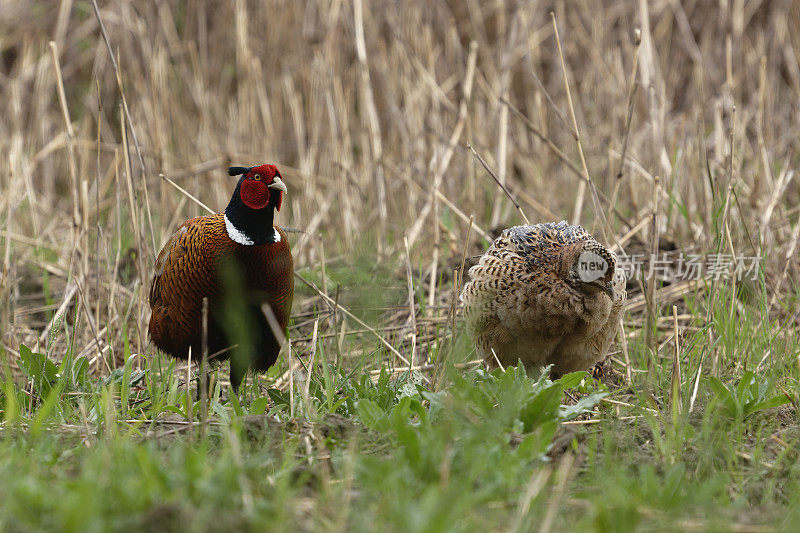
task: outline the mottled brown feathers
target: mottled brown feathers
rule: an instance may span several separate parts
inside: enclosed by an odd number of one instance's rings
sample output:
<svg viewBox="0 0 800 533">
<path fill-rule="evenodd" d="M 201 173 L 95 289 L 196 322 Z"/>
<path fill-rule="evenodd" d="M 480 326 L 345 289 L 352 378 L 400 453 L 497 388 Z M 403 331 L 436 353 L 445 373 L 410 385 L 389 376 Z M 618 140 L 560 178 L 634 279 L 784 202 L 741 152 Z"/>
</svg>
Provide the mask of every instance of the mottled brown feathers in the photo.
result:
<svg viewBox="0 0 800 533">
<path fill-rule="evenodd" d="M 520 359 L 528 368 L 553 364 L 555 374 L 587 369 L 604 357 L 614 337 L 623 309 L 626 295 L 624 274 L 617 266 L 616 256 L 591 237 L 582 227 L 560 222 L 515 227 L 506 229 L 469 271 L 469 280 L 461 293 L 468 330 L 475 340 L 478 353 L 492 365 L 496 364 L 495 357 L 504 365 L 516 364 Z M 604 268 L 588 278 L 580 270 L 583 253 L 596 258 Z"/>
<path fill-rule="evenodd" d="M 278 227 L 279 242 L 249 246 L 236 243 L 228 235 L 223 213 L 190 219 L 178 228 L 158 255 L 149 299 L 152 310 L 149 332 L 154 344 L 166 353 L 179 358 L 186 358 L 190 345 L 195 356 L 199 357 L 201 346 L 201 318 L 203 297 L 208 297 L 212 316 L 208 336 L 209 353 L 213 353 L 228 348 L 228 341 L 223 330 L 221 312 L 223 280 L 219 269 L 224 260 L 233 259 L 241 274 L 247 300 L 242 303 L 252 315 L 257 335 L 261 337 L 250 357 L 250 365 L 262 371 L 274 363 L 280 348 L 263 316 L 259 317 L 259 304 L 269 304 L 282 330 L 286 329 L 290 315 L 293 292 L 293 262 L 285 232 Z"/>
</svg>

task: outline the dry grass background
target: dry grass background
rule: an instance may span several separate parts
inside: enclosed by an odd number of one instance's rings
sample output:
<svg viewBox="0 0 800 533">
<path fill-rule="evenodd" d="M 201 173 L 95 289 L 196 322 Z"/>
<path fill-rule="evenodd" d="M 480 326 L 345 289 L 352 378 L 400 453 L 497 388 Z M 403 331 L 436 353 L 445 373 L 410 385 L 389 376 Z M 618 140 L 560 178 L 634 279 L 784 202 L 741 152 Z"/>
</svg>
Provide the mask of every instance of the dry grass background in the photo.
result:
<svg viewBox="0 0 800 533">
<path fill-rule="evenodd" d="M 298 269 L 317 269 L 367 254 L 406 287 L 406 241 L 415 288 L 445 312 L 453 290 L 445 282 L 460 263 L 468 233 L 468 256 L 481 250 L 494 230 L 521 222 L 521 216 L 465 147 L 472 144 L 513 194 L 531 221 L 566 219 L 579 222 L 629 250 L 673 249 L 763 256 L 772 314 L 796 328 L 796 291 L 800 193 L 794 170 L 800 156 L 800 34 L 800 8 L 796 2 L 693 1 L 457 2 L 358 0 L 322 2 L 101 2 L 99 12 L 119 68 L 119 80 L 90 1 L 4 1 L 0 3 L 0 255 L 0 327 L 3 348 L 13 366 L 20 343 L 43 348 L 52 329 L 52 357 L 64 355 L 68 338 L 101 375 L 121 362 L 124 328 L 134 353 L 146 352 L 147 296 L 154 256 L 179 222 L 205 211 L 158 174 L 163 174 L 215 211 L 225 207 L 233 184 L 224 167 L 273 160 L 286 175 L 289 193 L 278 223 L 305 231 L 292 240 Z M 650 313 L 668 316 L 671 300 L 665 292 Z M 714 288 L 680 286 L 673 297 Z M 583 159 L 598 196 L 585 186 Z M 308 309 L 309 295 L 296 302 L 297 313 Z M 642 334 L 640 312 L 629 334 Z M 563 63 L 550 12 L 558 25 Z M 360 287 L 341 287 L 343 298 Z"/>
</svg>

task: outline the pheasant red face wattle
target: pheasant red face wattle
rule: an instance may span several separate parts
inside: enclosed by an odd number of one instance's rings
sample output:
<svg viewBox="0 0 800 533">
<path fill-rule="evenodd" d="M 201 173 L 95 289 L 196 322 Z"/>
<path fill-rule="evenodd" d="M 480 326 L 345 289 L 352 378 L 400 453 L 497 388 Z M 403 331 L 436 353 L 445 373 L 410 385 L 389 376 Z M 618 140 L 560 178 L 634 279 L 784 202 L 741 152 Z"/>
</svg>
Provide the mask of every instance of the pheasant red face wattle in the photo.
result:
<svg viewBox="0 0 800 533">
<path fill-rule="evenodd" d="M 242 184 L 240 190 L 240 195 L 243 202 L 246 206 L 252 209 L 257 210 L 263 209 L 269 203 L 269 189 L 263 180 L 245 180 Z"/>
</svg>

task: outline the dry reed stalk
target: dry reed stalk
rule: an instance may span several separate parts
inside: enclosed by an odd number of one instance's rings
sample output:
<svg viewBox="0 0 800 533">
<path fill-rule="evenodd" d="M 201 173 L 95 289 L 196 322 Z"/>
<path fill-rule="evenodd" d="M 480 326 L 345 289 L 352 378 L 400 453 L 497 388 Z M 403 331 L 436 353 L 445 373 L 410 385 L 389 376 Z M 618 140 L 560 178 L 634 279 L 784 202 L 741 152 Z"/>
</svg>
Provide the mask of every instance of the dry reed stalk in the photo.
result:
<svg viewBox="0 0 800 533">
<path fill-rule="evenodd" d="M 609 398 L 601 398 L 601 402 L 611 404 L 617 406 L 621 406 L 631 408 L 639 407 L 629 403 L 616 400 Z M 658 411 L 644 407 L 642 407 L 643 410 L 653 414 L 658 414 Z"/>
<path fill-rule="evenodd" d="M 551 10 L 550 14 L 558 50 L 568 106 L 572 123 L 572 133 L 577 144 L 582 166 L 582 171 L 581 176 L 583 180 L 579 181 L 578 190 L 576 194 L 576 199 L 573 211 L 572 224 L 579 224 L 582 207 L 585 194 L 586 184 L 589 182 L 588 173 L 582 147 L 580 135 L 575 117 L 574 108 L 572 101 L 567 72 L 557 25 L 555 15 Z"/>
<path fill-rule="evenodd" d="M 505 185 L 506 180 L 508 157 L 509 115 L 507 106 L 501 106 L 499 110 L 496 158 L 498 171 L 496 178 L 499 184 Z M 509 42 L 501 54 L 499 78 L 500 92 L 503 98 L 508 98 L 511 78 L 510 73 L 511 55 L 509 51 L 519 29 L 520 18 L 515 18 L 513 26 L 508 38 Z M 490 226 L 495 227 L 499 224 L 501 216 L 501 203 L 499 197 L 494 197 L 492 212 L 490 218 Z M 499 10 L 498 13 L 502 14 L 505 10 Z"/>
<path fill-rule="evenodd" d="M 612 247 L 612 250 L 622 251 L 622 246 L 633 237 L 648 225 L 648 223 L 652 223 L 652 212 L 648 212 L 636 225 L 632 226 L 630 230 L 620 238 L 616 242 Z"/>
<path fill-rule="evenodd" d="M 334 77 L 333 84 L 333 106 L 336 113 L 337 123 L 342 135 L 335 137 L 341 146 L 342 160 L 347 172 L 350 172 L 353 166 L 353 143 L 350 132 L 350 118 L 347 112 L 347 106 L 340 77 Z M 352 247 L 354 236 L 357 232 L 358 217 L 355 210 L 355 202 L 348 192 L 352 191 L 355 187 L 348 186 L 345 181 L 343 188 L 342 200 L 343 206 L 344 240 L 348 247 Z"/>
<path fill-rule="evenodd" d="M 795 175 L 795 171 L 789 168 L 788 160 L 783 163 L 781 174 L 780 173 L 759 219 L 760 237 L 760 242 L 771 246 L 772 241 L 770 233 L 769 223 L 773 213 L 779 204 L 778 203 L 786 192 Z"/>
<path fill-rule="evenodd" d="M 305 381 L 303 391 L 304 410 L 307 418 L 312 415 L 311 404 L 309 397 L 310 387 L 317 349 L 317 338 L 319 323 L 318 318 L 314 323 L 311 344 L 311 351 L 309 357 L 309 362 Z"/>
<path fill-rule="evenodd" d="M 329 333 L 322 333 L 318 335 L 318 339 L 330 339 L 339 337 L 342 335 L 348 336 L 353 335 L 359 335 L 372 332 L 368 329 L 351 329 L 342 334 L 338 328 Z M 381 331 L 388 332 L 399 332 L 403 330 L 408 329 L 408 325 L 393 325 L 383 327 Z M 425 319 L 422 323 L 423 325 L 430 324 L 437 324 L 446 323 L 446 317 L 436 317 L 436 320 Z M 294 343 L 303 342 L 310 342 L 311 338 L 311 335 L 307 335 L 300 337 L 294 337 Z M 313 324 L 314 319 L 307 322 Z M 334 314 L 332 310 L 329 314 L 331 316 Z M 300 327 L 296 323 L 294 327 Z M 303 326 L 307 325 L 305 322 Z"/>
<path fill-rule="evenodd" d="M 296 246 L 293 247 L 293 254 L 295 258 L 300 257 L 302 252 L 304 252 L 308 244 L 312 240 L 313 236 L 319 234 L 319 229 L 328 214 L 330 209 L 333 204 L 333 198 L 329 197 L 322 203 L 322 205 L 317 207 L 314 215 L 305 228 L 304 234 L 299 241 Z"/>
<path fill-rule="evenodd" d="M 6 210 L 4 238 L 3 267 L 2 278 L 3 286 L 8 286 L 8 281 L 10 277 L 11 264 L 10 260 L 11 254 L 11 239 L 12 217 L 13 211 L 9 193 L 9 197 L 6 198 Z M 6 192 L 11 193 L 12 175 L 11 166 L 9 163 L 9 168 L 7 174 L 7 181 Z"/>
<path fill-rule="evenodd" d="M 263 304 L 261 308 L 270 329 L 278 343 L 281 351 L 287 344 L 287 338 L 285 334 L 282 330 L 278 321 L 274 313 L 269 304 Z"/>
<path fill-rule="evenodd" d="M 138 273 L 139 280 L 145 279 L 145 274 L 146 270 L 144 265 L 143 252 L 144 247 L 139 215 L 139 208 L 136 200 L 132 178 L 132 170 L 130 160 L 129 148 L 127 138 L 127 129 L 125 125 L 123 107 L 120 105 L 120 124 L 122 141 L 123 157 L 127 190 L 128 194 L 129 206 L 131 210 L 135 238 Z M 142 317 L 144 316 L 144 302 L 142 298 L 138 298 L 138 302 L 137 325 L 139 325 Z M 140 336 L 137 340 L 137 351 L 143 344 Z"/>
<path fill-rule="evenodd" d="M 681 381 L 680 354 L 677 307 L 673 305 L 672 307 L 674 334 L 674 340 L 673 365 L 671 377 L 671 385 L 670 400 L 673 415 L 681 415 L 683 410 L 681 394 Z"/>
<path fill-rule="evenodd" d="M 434 363 L 408 367 L 395 367 L 390 370 L 390 373 L 395 374 L 400 374 L 411 371 L 426 371 L 433 370 L 437 367 Z M 483 359 L 477 359 L 467 362 L 454 364 L 453 367 L 458 368 L 467 369 L 483 363 Z M 379 375 L 387 369 L 382 368 L 380 369 L 369 370 L 369 374 L 372 376 Z"/>
<path fill-rule="evenodd" d="M 497 175 L 493 171 L 471 144 L 467 143 L 467 147 L 479 161 L 484 168 L 490 175 L 496 183 L 511 201 L 519 213 L 525 224 L 530 225 L 530 223 L 527 217 L 516 200 L 511 194 Z M 470 226 L 474 223 L 471 216 L 470 221 Z"/>
<path fill-rule="evenodd" d="M 565 426 L 574 426 L 589 425 L 600 424 L 605 420 L 599 419 L 587 419 L 585 420 L 573 420 L 561 422 L 560 425 Z M 634 415 L 632 416 L 621 416 L 615 419 L 621 421 L 633 421 L 642 419 L 645 415 Z"/>
<path fill-rule="evenodd" d="M 287 73 L 283 77 L 283 84 L 284 90 L 289 107 L 290 114 L 292 118 L 291 122 L 294 127 L 295 141 L 297 148 L 301 172 L 305 173 L 310 172 L 308 156 L 309 158 L 308 148 L 306 140 L 307 136 L 307 132 L 301 106 L 300 96 L 295 89 L 291 76 Z"/>
<path fill-rule="evenodd" d="M 512 110 L 518 117 L 522 119 L 523 123 L 527 129 L 543 142 L 579 179 L 583 180 L 583 173 L 555 143 L 543 132 L 524 114 L 520 110 L 507 100 L 500 98 L 501 102 Z"/>
<path fill-rule="evenodd" d="M 505 372 L 505 370 L 504 366 L 499 359 L 494 349 L 495 348 L 490 348 L 494 361 L 497 365 L 497 367 L 502 371 L 500 372 Z M 487 364 L 488 366 L 488 362 L 486 362 Z"/>
<path fill-rule="evenodd" d="M 12 305 L 12 275 L 10 258 L 11 256 L 11 239 L 12 212 L 10 199 L 6 200 L 6 215 L 5 222 L 6 230 L 4 231 L 3 262 L 2 270 L 0 273 L 0 339 L 3 339 L 8 329 L 14 325 L 15 319 L 14 307 Z M 4 375 L 6 372 L 10 373 L 11 363 L 10 356 L 7 351 L 2 350 L 4 355 L 2 368 Z M 8 181 L 6 190 L 10 192 L 11 186 L 11 168 L 9 163 Z"/>
<path fill-rule="evenodd" d="M 766 72 L 767 58 L 761 54 L 759 65 L 758 100 L 755 117 L 757 142 L 757 152 L 762 172 L 755 173 L 753 183 L 753 197 L 760 197 L 774 182 L 772 178 L 772 170 L 770 161 L 764 136 L 764 115 L 766 94 L 767 90 Z"/>
<path fill-rule="evenodd" d="M 295 362 L 292 356 L 291 341 L 289 339 L 287 352 L 288 368 L 289 391 L 290 397 L 290 418 L 293 419 L 295 418 L 294 409 L 294 366 Z"/>
<path fill-rule="evenodd" d="M 645 326 L 646 344 L 649 350 L 648 363 L 648 371 L 652 373 L 654 363 L 657 356 L 656 346 L 657 338 L 657 319 L 658 307 L 656 284 L 656 272 L 653 262 L 657 255 L 659 248 L 659 206 L 660 178 L 655 176 L 653 187 L 651 228 L 649 253 L 650 253 L 646 295 L 646 317 Z"/>
<path fill-rule="evenodd" d="M 548 221 L 557 221 L 562 218 L 557 215 L 523 189 L 517 190 L 517 195 L 526 203 L 539 213 L 544 220 Z"/>
<path fill-rule="evenodd" d="M 460 289 L 460 287 L 463 283 L 463 278 L 469 240 L 470 235 L 473 224 L 474 218 L 471 214 L 465 237 L 461 256 L 458 279 L 453 283 Z"/>
<path fill-rule="evenodd" d="M 428 304 L 432 306 L 435 301 L 436 295 L 437 276 L 439 255 L 441 246 L 441 233 L 439 221 L 439 190 L 437 189 L 434 196 L 434 219 L 436 222 L 434 225 L 434 239 L 430 271 L 429 285 Z M 432 316 L 434 310 L 429 306 L 429 315 Z M 407 236 L 406 239 L 405 237 L 407 247 Z"/>
<path fill-rule="evenodd" d="M 116 249 L 113 266 L 109 275 L 107 283 L 111 288 L 108 299 L 107 315 L 110 322 L 115 310 L 115 298 L 119 289 L 119 285 L 117 282 L 121 258 L 122 232 L 121 210 L 117 208 L 116 215 Z M 119 151 L 117 148 L 114 153 L 114 161 L 113 163 L 116 199 L 118 206 L 122 204 L 121 199 L 121 186 L 119 172 Z M 116 358 L 112 358 L 112 364 L 116 369 Z"/>
<path fill-rule="evenodd" d="M 648 110 L 650 117 L 651 134 L 656 158 L 661 168 L 661 176 L 672 176 L 672 170 L 665 144 L 664 135 L 666 116 L 663 76 L 659 76 L 659 61 L 656 55 L 656 48 L 653 43 L 653 34 L 651 29 L 649 3 L 645 0 L 639 0 L 639 13 L 642 35 L 642 46 L 643 56 L 640 60 L 640 72 L 642 76 L 642 86 L 648 88 Z"/>
<path fill-rule="evenodd" d="M 368 64 L 366 43 L 364 33 L 364 22 L 362 0 L 354 0 L 355 40 L 358 61 L 360 66 L 361 80 L 361 104 L 366 111 L 366 115 L 370 136 L 372 155 L 372 164 L 376 166 L 374 178 L 378 201 L 380 228 L 380 233 L 384 235 L 388 214 L 386 191 L 382 162 L 383 154 L 383 147 L 381 139 L 381 129 L 374 97 Z M 379 253 L 382 246 L 382 240 L 378 239 Z"/>
<path fill-rule="evenodd" d="M 777 303 L 780 291 L 787 277 L 789 268 L 792 263 L 794 258 L 797 257 L 796 253 L 798 242 L 800 242 L 800 216 L 798 219 L 792 231 L 788 247 L 784 254 L 784 265 L 777 282 L 773 287 L 773 295 L 770 301 L 768 308 L 773 308 Z"/>
<path fill-rule="evenodd" d="M 207 206 L 194 196 L 180 186 L 172 180 L 163 174 L 159 174 L 159 177 L 171 185 L 183 195 L 210 214 L 214 214 L 214 212 L 211 208 Z"/>
<path fill-rule="evenodd" d="M 733 157 L 733 139 L 735 131 L 735 105 L 731 110 L 731 134 L 729 140 L 729 155 L 727 162 L 728 187 L 727 187 L 721 216 L 719 221 L 720 227 L 717 231 L 717 240 L 715 252 L 718 258 L 723 248 L 730 210 L 730 205 L 733 189 L 733 177 L 732 173 Z M 715 323 L 712 319 L 715 313 L 716 299 L 718 294 L 719 286 L 718 280 L 715 276 L 711 282 L 711 288 L 706 315 L 706 322 L 710 324 Z M 718 375 L 719 369 L 719 350 L 715 345 L 711 365 L 711 371 L 714 376 Z M 709 327 L 708 333 L 709 346 L 713 345 L 713 327 Z"/>
<path fill-rule="evenodd" d="M 83 290 L 79 277 L 85 281 L 85 276 L 82 275 L 75 278 L 75 283 L 78 290 L 78 301 L 83 309 L 87 319 L 95 344 L 99 346 L 100 342 L 97 325 L 95 325 L 87 295 Z"/>
<path fill-rule="evenodd" d="M 580 133 L 577 123 L 569 82 L 569 77 L 565 62 L 557 25 L 554 13 L 550 12 L 551 19 L 558 50 L 564 81 L 565 91 L 571 120 L 582 168 L 583 181 L 579 182 L 579 186 L 572 219 L 572 224 L 579 224 L 584 194 L 588 184 L 596 215 L 600 222 L 601 233 L 604 241 L 609 242 L 610 229 L 601 206 L 596 188 L 589 174 Z"/>
<path fill-rule="evenodd" d="M 339 326 L 339 317 L 338 313 L 340 290 L 340 284 L 337 283 L 332 315 L 333 325 L 333 335 L 335 351 L 334 362 L 335 365 L 339 365 L 342 355 L 342 347 L 344 339 L 346 327 L 346 320 L 342 320 L 341 329 Z"/>
<path fill-rule="evenodd" d="M 699 387 L 700 378 L 702 374 L 703 362 L 703 358 L 702 355 L 699 363 L 694 382 L 693 389 L 688 408 L 687 413 L 691 413 L 694 407 Z"/>
<path fill-rule="evenodd" d="M 186 400 L 186 411 L 187 423 L 189 427 L 189 436 L 190 440 L 193 439 L 194 433 L 193 408 L 193 404 L 191 396 L 191 388 L 190 390 L 191 380 L 192 354 L 192 349 L 190 345 L 189 349 L 186 366 L 185 390 Z"/>
<path fill-rule="evenodd" d="M 225 158 L 220 157 L 216 157 L 211 159 L 194 164 L 182 169 L 171 172 L 172 179 L 176 180 L 208 173 L 215 170 L 225 170 L 226 162 Z"/>
<path fill-rule="evenodd" d="M 561 110 L 555 103 L 544 85 L 536 74 L 531 57 L 529 54 L 530 63 L 529 64 L 529 73 L 534 80 L 540 92 L 544 95 L 545 99 L 551 110 L 555 113 L 557 117 L 573 138 L 577 140 L 578 136 L 577 132 L 574 131 Z M 506 100 L 501 98 L 501 102 L 511 107 L 512 111 L 522 114 Z"/>
<path fill-rule="evenodd" d="M 122 124 L 127 123 L 127 126 L 130 130 L 136 151 L 142 174 L 142 186 L 144 190 L 146 211 L 151 235 L 153 256 L 155 256 L 156 252 L 154 227 L 152 221 L 148 191 L 146 181 L 146 168 L 136 133 L 130 113 L 124 91 L 121 72 L 117 60 L 113 54 L 112 47 L 105 28 L 96 0 L 92 0 L 93 8 L 114 69 L 118 88 L 120 94 L 121 106 L 124 113 Z M 128 169 L 130 172 L 130 165 L 129 158 L 126 156 L 128 163 Z M 139 250 L 144 253 L 144 248 Z M 121 126 L 124 134 L 124 126 Z"/>
<path fill-rule="evenodd" d="M 408 292 L 409 318 L 411 329 L 411 336 L 412 340 L 410 360 L 410 366 L 419 365 L 420 363 L 417 359 L 417 331 L 416 310 L 415 299 L 409 248 L 407 236 L 404 233 L 403 237 L 405 252 L 405 262 Z"/>
<path fill-rule="evenodd" d="M 730 281 L 731 285 L 730 291 L 729 312 L 729 320 L 733 321 L 733 313 L 736 308 L 737 298 L 737 278 L 735 275 L 731 275 Z M 726 222 L 724 226 L 726 242 L 731 253 L 731 257 L 735 262 L 738 257 L 732 240 L 728 223 Z M 729 192 L 733 190 L 733 186 L 729 184 Z"/>
<path fill-rule="evenodd" d="M 469 51 L 463 85 L 463 94 L 459 109 L 458 121 L 451 135 L 446 149 L 435 172 L 431 192 L 431 196 L 421 210 L 417 219 L 408 234 L 408 238 L 410 246 L 414 245 L 424 225 L 426 219 L 432 208 L 433 197 L 441 186 L 443 177 L 448 167 L 454 151 L 465 127 L 467 116 L 467 107 L 472 95 L 472 88 L 475 77 L 477 54 L 477 45 L 476 41 L 471 41 Z"/>
<path fill-rule="evenodd" d="M 441 192 L 437 191 L 436 194 L 436 198 L 442 201 L 450 209 L 463 221 L 473 228 L 486 242 L 491 243 L 493 240 L 490 234 L 475 224 L 472 216 L 469 217 L 465 214 L 446 197 Z"/>
<path fill-rule="evenodd" d="M 624 357 L 625 372 L 626 380 L 626 384 L 631 385 L 632 383 L 632 377 L 631 362 L 629 356 L 627 341 L 625 334 L 623 319 L 620 319 L 618 330 L 618 337 L 620 341 L 621 345 L 621 349 L 623 353 Z"/>
<path fill-rule="evenodd" d="M 62 75 L 59 60 L 57 44 L 50 40 L 49 46 L 56 78 L 56 84 L 64 120 L 65 122 L 65 129 L 70 178 L 70 192 L 72 199 L 72 224 L 75 229 L 80 225 L 81 217 L 79 210 L 80 198 L 75 151 L 73 140 L 75 136 L 66 99 Z"/>
<path fill-rule="evenodd" d="M 101 180 L 102 172 L 101 173 L 100 154 L 102 123 L 101 119 L 102 113 L 102 98 L 99 84 L 99 80 L 95 77 L 95 90 L 97 97 L 97 110 L 95 158 L 95 228 L 96 232 L 95 249 L 95 292 L 96 298 L 95 319 L 97 324 L 101 324 L 101 309 L 102 301 L 100 289 L 101 279 L 100 272 L 102 272 L 100 264 L 102 233 L 100 214 Z M 95 375 L 99 375 L 100 361 L 102 358 L 102 353 L 98 350 L 95 370 Z"/>
<path fill-rule="evenodd" d="M 609 210 L 608 214 L 609 224 L 613 222 L 613 216 L 619 190 L 625 166 L 624 163 L 628 148 L 633 113 L 634 99 L 637 87 L 636 78 L 638 70 L 639 52 L 642 38 L 640 28 L 635 28 L 633 63 L 631 69 L 627 103 L 627 108 L 623 139 L 623 144 L 620 156 L 619 168 L 615 176 L 614 187 L 609 204 Z"/>
<path fill-rule="evenodd" d="M 88 181 L 83 178 L 80 182 L 80 211 L 81 217 L 79 235 L 79 243 L 80 255 L 82 263 L 81 273 L 85 276 L 89 276 L 89 260 L 90 256 L 88 224 Z"/>
<path fill-rule="evenodd" d="M 327 280 L 326 265 L 326 260 L 324 243 L 324 239 L 322 235 L 319 235 L 317 241 L 319 245 L 320 259 L 321 268 L 322 288 L 323 293 L 328 294 Z"/>
</svg>

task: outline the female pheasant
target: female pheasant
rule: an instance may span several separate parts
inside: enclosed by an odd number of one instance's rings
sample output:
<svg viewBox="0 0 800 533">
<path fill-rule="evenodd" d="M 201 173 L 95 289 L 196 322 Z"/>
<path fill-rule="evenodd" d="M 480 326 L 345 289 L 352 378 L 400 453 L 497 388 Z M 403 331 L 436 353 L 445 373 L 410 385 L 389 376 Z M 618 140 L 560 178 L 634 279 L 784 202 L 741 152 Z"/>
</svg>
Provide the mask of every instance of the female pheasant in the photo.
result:
<svg viewBox="0 0 800 533">
<path fill-rule="evenodd" d="M 475 340 L 478 354 L 494 367 L 497 361 L 505 365 L 514 365 L 520 360 L 528 368 L 553 364 L 554 375 L 587 369 L 604 358 L 615 335 L 624 307 L 626 296 L 624 271 L 618 267 L 616 255 L 598 242 L 581 226 L 573 226 L 563 222 L 512 227 L 503 232 L 469 272 L 469 280 L 459 297 L 464 303 L 468 330 Z"/>
<path fill-rule="evenodd" d="M 200 358 L 202 341 L 202 298 L 209 299 L 209 316 L 207 338 L 208 353 L 212 360 L 231 359 L 231 383 L 235 391 L 250 367 L 262 372 L 275 363 L 281 346 L 261 306 L 267 304 L 276 320 L 281 334 L 285 335 L 293 299 L 293 260 L 285 231 L 273 224 L 274 210 L 280 210 L 283 195 L 287 189 L 275 164 L 266 164 L 252 167 L 229 167 L 228 175 L 241 176 L 225 212 L 190 219 L 180 226 L 158 255 L 149 300 L 152 311 L 149 327 L 150 336 L 156 346 L 173 357 L 186 359 L 191 348 L 194 357 Z"/>
</svg>

